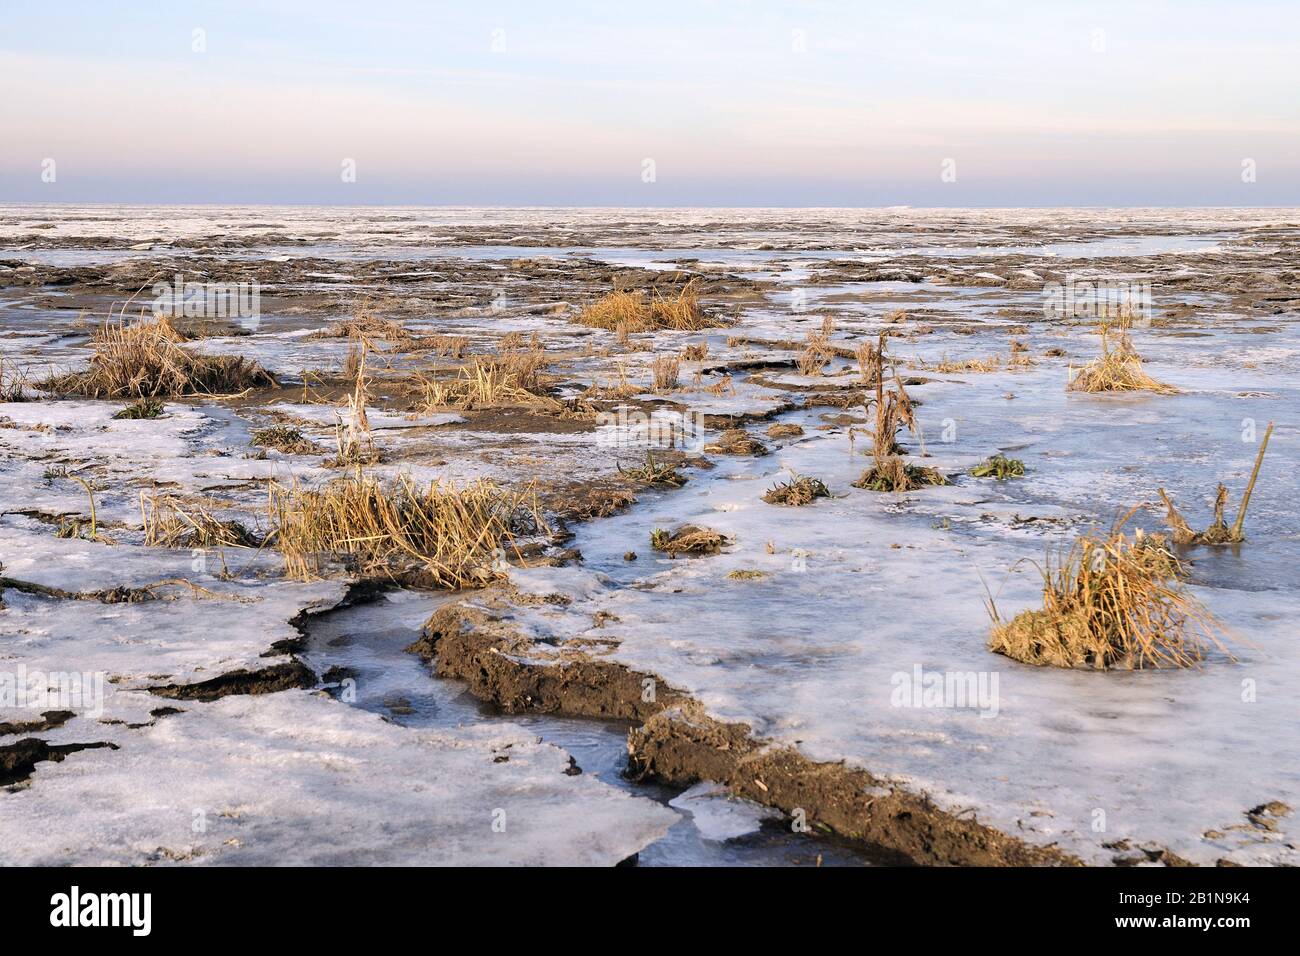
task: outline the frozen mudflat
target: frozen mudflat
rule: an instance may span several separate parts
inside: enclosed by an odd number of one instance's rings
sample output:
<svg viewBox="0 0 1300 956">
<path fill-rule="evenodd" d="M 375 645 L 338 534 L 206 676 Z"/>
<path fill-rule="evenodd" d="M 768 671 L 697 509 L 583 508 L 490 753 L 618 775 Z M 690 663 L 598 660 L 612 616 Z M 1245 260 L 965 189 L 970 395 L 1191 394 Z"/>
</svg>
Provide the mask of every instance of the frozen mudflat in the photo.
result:
<svg viewBox="0 0 1300 956">
<path fill-rule="evenodd" d="M 175 862 L 244 865 L 614 865 L 663 835 L 676 818 L 672 812 L 582 776 L 568 776 L 565 752 L 505 723 L 489 733 L 463 731 L 453 734 L 408 730 L 304 690 L 253 697 L 230 697 L 163 720 L 124 739 L 117 750 L 92 750 L 41 771 L 39 785 L 9 796 L 0 830 L 7 844 L 6 863 L 129 865 Z"/>
<path fill-rule="evenodd" d="M 1025 842 L 1093 863 L 1296 864 L 1300 791 L 1300 580 L 1300 481 L 1295 470 L 1300 409 L 1300 210 L 346 210 L 0 206 L 0 370 L 27 386 L 0 404 L 0 676 L 35 672 L 101 675 L 95 706 L 43 706 L 0 697 L 0 751 L 14 768 L 0 793 L 0 862 L 579 864 L 864 862 L 820 831 L 791 831 L 791 807 L 758 807 L 705 780 L 684 791 L 621 779 L 626 726 L 527 712 L 498 715 L 406 651 L 424 619 L 450 601 L 509 606 L 508 625 L 534 642 L 521 664 L 553 667 L 578 655 L 654 677 L 767 743 L 854 768 Z M 266 483 L 318 487 L 349 472 L 332 461 L 350 390 L 348 337 L 328 330 L 364 306 L 406 330 L 374 345 L 368 419 L 377 453 L 368 474 L 532 488 L 547 519 L 571 532 L 512 555 L 489 593 L 395 590 L 369 604 L 341 565 L 312 582 L 289 579 L 273 544 L 262 548 L 146 547 L 140 498 L 164 495 L 260 535 L 270 531 Z M 1189 587 L 1229 630 L 1228 648 L 1191 669 L 1095 672 L 1032 667 L 988 651 L 988 594 L 1004 618 L 1040 602 L 1036 561 L 1141 504 L 1129 526 L 1163 531 L 1162 487 L 1197 528 L 1208 525 L 1217 482 L 1229 487 L 1231 520 L 1268 422 L 1276 424 L 1239 546 L 1186 548 Z M 258 282 L 263 310 L 257 320 L 199 319 L 185 348 L 258 360 L 281 384 L 237 396 L 168 398 L 158 418 L 114 419 L 127 402 L 44 393 L 42 380 L 90 360 L 95 322 L 149 284 L 179 272 L 198 282 Z M 951 476 L 953 484 L 893 495 L 852 486 L 869 462 L 871 420 L 853 351 L 881 334 L 917 408 L 919 434 L 900 438 L 910 458 Z M 1059 288 L 1145 287 L 1151 304 L 1130 332 L 1146 372 L 1178 393 L 1079 394 L 1065 384 L 1099 352 L 1096 316 L 1048 314 L 1043 304 Z M 432 407 L 426 383 L 537 336 L 548 398 L 511 406 Z M 576 323 L 578 309 L 614 288 L 674 290 L 692 278 L 716 327 L 619 334 Z M 700 426 L 685 447 L 655 451 L 687 479 L 682 488 L 640 485 L 625 470 L 645 463 L 648 416 Z M 650 547 L 651 532 L 691 523 L 728 536 L 720 554 L 672 559 Z M 765 491 L 797 474 L 821 478 L 832 495 L 800 508 L 764 503 Z M 1024 478 L 978 479 L 968 469 L 997 451 L 1024 461 Z M 726 427 L 742 427 L 768 454 L 708 451 Z M 286 451 L 251 443 L 268 426 L 296 428 L 306 443 Z M 797 367 L 806 340 L 829 320 L 828 350 L 818 368 Z M 926 698 L 933 675 L 976 688 L 972 699 Z M 655 388 L 652 364 L 679 356 L 678 381 Z"/>
<path fill-rule="evenodd" d="M 289 619 L 333 607 L 343 596 L 339 583 L 208 582 L 203 593 L 187 589 L 146 601 L 117 603 L 6 592 L 4 662 L 6 674 L 108 674 L 97 698 L 60 726 L 40 733 L 53 746 L 94 744 L 57 762 L 39 763 L 32 785 L 7 795 L 0 827 L 7 864 L 138 864 L 180 862 L 277 865 L 540 865 L 613 865 L 664 834 L 677 816 L 654 803 L 567 773 L 569 756 L 508 722 L 447 733 L 407 730 L 362 709 L 343 705 L 317 691 L 297 690 L 170 703 L 146 690 L 161 685 L 193 686 L 220 675 L 284 665 L 288 657 L 267 653 L 274 643 L 299 637 Z M 191 572 L 189 555 L 32 535 L 20 524 L 0 528 L 6 576 L 75 593 L 105 587 L 142 587 Z M 6 706 L 4 719 L 36 717 Z"/>
</svg>

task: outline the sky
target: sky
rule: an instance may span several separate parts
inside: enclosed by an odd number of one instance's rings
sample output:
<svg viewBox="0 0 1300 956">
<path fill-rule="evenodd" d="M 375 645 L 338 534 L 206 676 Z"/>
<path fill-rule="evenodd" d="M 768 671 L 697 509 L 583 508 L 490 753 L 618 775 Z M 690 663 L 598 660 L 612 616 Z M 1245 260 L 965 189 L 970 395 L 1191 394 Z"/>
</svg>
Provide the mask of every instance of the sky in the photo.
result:
<svg viewBox="0 0 1300 956">
<path fill-rule="evenodd" d="M 659 0 L 652 2 L 401 2 L 397 0 L 166 2 L 0 0 L 0 201 L 282 203 L 443 205 L 813 206 L 1300 205 L 1300 2 L 1080 2 Z"/>
</svg>

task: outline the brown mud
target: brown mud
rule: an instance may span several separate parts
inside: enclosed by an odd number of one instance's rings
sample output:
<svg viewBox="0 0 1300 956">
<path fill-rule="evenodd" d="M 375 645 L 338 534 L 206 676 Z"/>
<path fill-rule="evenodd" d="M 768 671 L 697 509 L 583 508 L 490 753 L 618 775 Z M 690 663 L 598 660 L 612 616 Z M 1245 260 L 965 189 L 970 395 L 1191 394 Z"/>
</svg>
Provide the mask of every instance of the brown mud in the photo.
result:
<svg viewBox="0 0 1300 956">
<path fill-rule="evenodd" d="M 472 694 L 508 713 L 531 711 L 577 717 L 618 718 L 641 723 L 629 733 L 629 775 L 684 788 L 704 779 L 727 785 L 735 795 L 783 811 L 794 820 L 862 844 L 891 862 L 922 865 L 1023 866 L 1081 865 L 1078 859 L 1052 847 L 1035 846 L 971 819 L 942 810 L 926 797 L 891 786 L 868 772 L 838 763 L 815 763 L 793 749 L 758 740 L 746 724 L 717 721 L 687 694 L 656 677 L 603 658 L 618 641 L 595 647 L 590 639 L 540 646 L 509 622 L 509 603 L 501 593 L 482 592 L 473 604 L 452 604 L 438 610 L 428 621 L 422 638 L 407 648 L 431 663 L 437 676 L 463 680 Z"/>
<path fill-rule="evenodd" d="M 146 688 L 158 696 L 182 700 L 213 701 L 229 695 L 252 695 L 276 692 L 289 689 L 307 689 L 316 686 L 318 682 L 317 674 L 297 659 L 255 670 L 240 669 L 224 673 L 208 680 L 192 683 L 160 685 Z"/>
<path fill-rule="evenodd" d="M 9 745 L 0 746 L 0 787 L 23 783 L 29 778 L 36 764 L 45 761 L 60 762 L 69 754 L 85 750 L 105 748 L 117 750 L 117 745 L 106 742 L 74 743 L 59 745 L 51 745 L 39 738 L 29 737 Z"/>
<path fill-rule="evenodd" d="M 38 720 L 14 722 L 0 722 L 0 736 L 27 734 L 40 732 L 60 727 L 75 715 L 73 711 L 59 710 L 44 711 Z"/>
</svg>

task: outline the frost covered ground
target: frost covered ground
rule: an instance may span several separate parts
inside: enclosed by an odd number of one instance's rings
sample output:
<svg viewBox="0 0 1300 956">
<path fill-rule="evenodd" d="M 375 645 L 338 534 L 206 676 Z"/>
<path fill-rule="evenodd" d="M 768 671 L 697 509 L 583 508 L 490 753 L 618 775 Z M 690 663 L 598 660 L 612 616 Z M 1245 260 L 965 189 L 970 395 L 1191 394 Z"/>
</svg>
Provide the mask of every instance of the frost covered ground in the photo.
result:
<svg viewBox="0 0 1300 956">
<path fill-rule="evenodd" d="M 316 486 L 342 473 L 328 461 L 344 409 L 348 339 L 315 334 L 367 303 L 414 333 L 465 336 L 466 356 L 495 353 L 507 333 L 538 334 L 553 395 L 562 401 L 627 382 L 595 420 L 539 408 L 427 409 L 411 398 L 410 375 L 451 371 L 462 360 L 382 342 L 369 421 L 382 456 L 373 474 L 537 487 L 549 509 L 567 512 L 581 561 L 508 571 L 516 594 L 566 595 L 568 603 L 520 603 L 513 620 L 548 646 L 597 639 L 615 660 L 691 694 L 712 714 L 820 761 L 845 761 L 1036 845 L 1054 845 L 1091 863 L 1158 861 L 1163 851 L 1194 862 L 1294 864 L 1300 785 L 1296 421 L 1300 406 L 1300 213 L 1288 210 L 824 211 L 322 210 L 0 206 L 0 355 L 6 375 L 26 372 L 30 400 L 0 403 L 0 575 L 32 587 L 2 591 L 0 671 L 105 674 L 101 706 L 41 729 L 41 707 L 0 705 L 0 747 L 35 737 L 50 747 L 102 743 L 41 760 L 0 794 L 3 862 L 615 863 L 640 851 L 643 862 L 737 862 L 715 851 L 780 827 L 767 810 L 729 800 L 708 782 L 681 794 L 635 789 L 609 769 L 620 735 L 480 712 L 402 653 L 421 618 L 453 595 L 399 592 L 400 625 L 380 606 L 322 614 L 345 598 L 346 580 L 288 581 L 273 551 L 145 548 L 139 495 L 160 492 L 264 530 L 267 480 Z M 989 591 L 1004 617 L 1038 602 L 1034 561 L 1166 489 L 1197 526 L 1206 525 L 1217 481 L 1241 495 L 1267 422 L 1277 423 L 1239 547 L 1189 551 L 1190 587 L 1231 630 L 1230 650 L 1191 670 L 1094 673 L 1028 667 L 987 651 Z M 233 399 L 170 399 L 159 419 L 114 420 L 124 403 L 42 395 L 41 377 L 86 362 L 93 322 L 158 277 L 181 271 L 206 281 L 259 281 L 265 309 L 255 325 L 219 322 L 186 347 L 254 358 L 279 376 L 283 387 Z M 918 407 L 921 440 L 905 438 L 907 450 L 956 481 L 896 496 L 851 487 L 869 459 L 853 349 L 883 332 Z M 1084 395 L 1065 391 L 1069 376 L 1098 353 L 1095 321 L 1044 314 L 1053 283 L 1147 284 L 1152 309 L 1132 332 L 1147 371 L 1179 394 Z M 572 322 L 577 307 L 618 285 L 641 289 L 694 276 L 722 327 L 617 336 Z M 703 422 L 707 442 L 737 424 L 772 450 L 760 457 L 679 450 L 683 489 L 644 489 L 617 472 L 645 460 L 636 425 L 654 410 Z M 357 696 L 304 687 L 176 701 L 149 691 L 299 661 L 318 676 L 350 667 Z M 720 556 L 671 560 L 649 549 L 650 531 L 691 522 L 731 537 Z M 970 675 L 986 693 L 963 707 L 909 692 L 918 675 Z M 764 491 L 795 473 L 822 478 L 834 496 L 797 509 L 763 503 Z M 249 445 L 254 429 L 288 422 L 320 449 L 288 454 Z M 794 357 L 829 315 L 836 352 L 819 374 L 800 374 Z M 968 468 L 996 451 L 1024 460 L 1026 477 L 1000 482 L 969 477 Z M 676 389 L 650 387 L 652 360 L 705 342 L 707 355 L 683 359 Z M 807 862 L 787 838 L 752 848 L 742 862 Z M 572 503 L 613 487 L 640 499 L 617 514 Z M 55 535 L 70 518 L 89 519 L 91 500 L 105 543 Z M 768 438 L 770 423 L 801 424 L 801 436 Z M 114 589 L 151 589 L 135 603 L 104 597 Z M 1149 506 L 1133 522 L 1157 531 L 1162 513 Z M 939 371 L 993 358 L 994 371 Z"/>
</svg>

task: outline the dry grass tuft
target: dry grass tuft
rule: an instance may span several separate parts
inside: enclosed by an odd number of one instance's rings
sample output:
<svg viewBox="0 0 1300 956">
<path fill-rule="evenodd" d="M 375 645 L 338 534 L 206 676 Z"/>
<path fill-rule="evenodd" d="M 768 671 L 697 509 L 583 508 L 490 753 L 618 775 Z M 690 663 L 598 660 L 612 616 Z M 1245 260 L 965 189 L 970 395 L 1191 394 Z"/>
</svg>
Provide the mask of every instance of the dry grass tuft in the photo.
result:
<svg viewBox="0 0 1300 956">
<path fill-rule="evenodd" d="M 333 323 L 325 329 L 313 334 L 311 338 L 352 338 L 387 341 L 397 343 L 406 343 L 412 339 L 412 335 L 401 323 L 394 320 L 381 318 L 363 306 L 355 316 Z"/>
<path fill-rule="evenodd" d="M 810 333 L 803 348 L 796 357 L 796 362 L 799 373 L 806 376 L 819 376 L 834 354 L 829 348 L 824 340 L 818 336 Z"/>
<path fill-rule="evenodd" d="M 885 386 L 885 367 L 888 359 L 885 353 L 886 333 L 880 333 L 877 347 L 871 353 L 872 366 L 864 370 L 864 379 L 869 376 L 875 383 L 875 396 L 867 402 L 869 411 L 875 411 L 872 433 L 872 465 L 853 483 L 854 487 L 877 491 L 894 492 L 909 491 L 927 485 L 945 485 L 949 483 L 946 477 L 933 468 L 910 464 L 901 457 L 897 437 L 901 430 L 906 429 L 914 435 L 920 435 L 915 419 L 914 405 L 894 367 L 890 389 Z"/>
<path fill-rule="evenodd" d="M 892 455 L 885 457 L 866 469 L 858 479 L 852 483 L 854 487 L 881 492 L 897 492 L 915 490 L 923 486 L 949 485 L 949 480 L 935 468 L 915 465 L 905 461 L 901 456 Z"/>
<path fill-rule="evenodd" d="M 717 441 L 706 444 L 703 450 L 707 453 L 714 454 L 761 456 L 769 454 L 769 449 L 762 443 L 748 434 L 744 429 L 738 428 L 725 430 Z"/>
<path fill-rule="evenodd" d="M 653 390 L 659 393 L 669 392 L 677 388 L 679 380 L 680 360 L 676 355 L 660 355 L 655 357 L 652 364 Z"/>
<path fill-rule="evenodd" d="M 696 281 L 692 280 L 686 284 L 675 298 L 661 298 L 656 296 L 650 307 L 652 321 L 655 327 L 683 331 L 697 331 L 714 325 L 700 308 Z"/>
<path fill-rule="evenodd" d="M 709 346 L 707 341 L 700 341 L 702 342 L 691 343 L 685 346 L 681 353 L 681 358 L 686 361 L 702 361 L 706 359 L 709 353 Z"/>
<path fill-rule="evenodd" d="M 629 333 L 661 330 L 698 331 L 719 324 L 709 318 L 700 307 L 696 280 L 690 280 L 674 298 L 663 298 L 656 294 L 648 300 L 644 292 L 614 291 L 585 307 L 576 319 L 580 324 L 609 331 L 621 330 L 622 342 Z"/>
<path fill-rule="evenodd" d="M 1108 326 L 1103 325 L 1100 330 L 1102 341 L 1102 353 L 1100 357 L 1081 369 L 1069 381 L 1067 390 L 1091 393 L 1110 391 L 1129 391 L 1142 390 L 1165 394 L 1177 394 L 1178 388 L 1158 381 L 1146 374 L 1142 367 L 1142 361 L 1127 334 L 1122 328 L 1114 332 L 1115 340 L 1112 346 L 1110 339 L 1112 332 Z"/>
<path fill-rule="evenodd" d="M 735 391 L 732 374 L 728 373 L 721 376 L 718 381 L 708 386 L 704 386 L 700 389 L 702 392 L 716 396 L 731 395 L 735 395 Z"/>
<path fill-rule="evenodd" d="M 548 363 L 544 349 L 534 341 L 528 348 L 504 353 L 497 361 L 507 375 L 518 387 L 533 393 L 539 393 L 543 387 L 541 373 Z"/>
<path fill-rule="evenodd" d="M 820 330 L 807 332 L 802 350 L 796 355 L 796 362 L 799 373 L 806 376 L 820 376 L 825 366 L 837 354 L 829 341 L 834 329 L 834 319 L 830 316 L 825 316 Z"/>
<path fill-rule="evenodd" d="M 319 446 L 304 435 L 299 428 L 284 423 L 253 431 L 250 443 L 255 446 L 270 448 L 289 454 L 313 454 L 321 450 Z"/>
<path fill-rule="evenodd" d="M 860 378 L 864 386 L 872 387 L 876 384 L 878 375 L 882 369 L 877 349 L 868 341 L 864 341 L 857 346 L 855 354 L 858 365 Z"/>
<path fill-rule="evenodd" d="M 73 394 L 96 398 L 122 398 L 174 397 L 195 394 L 228 394 L 242 392 L 250 388 L 277 385 L 275 378 L 258 364 L 241 356 L 211 356 L 189 351 L 179 345 L 182 338 L 166 318 L 128 323 L 124 320 L 104 323 L 92 338 L 94 351 L 87 370 L 59 375 L 42 384 L 42 388 L 57 394 Z"/>
<path fill-rule="evenodd" d="M 355 353 L 355 376 L 353 392 L 347 396 L 347 416 L 340 415 L 336 424 L 336 456 L 325 464 L 341 467 L 358 466 L 377 462 L 380 458 L 367 417 L 368 383 L 366 372 L 366 359 L 370 348 L 368 340 L 362 338 Z"/>
<path fill-rule="evenodd" d="M 765 493 L 763 499 L 766 503 L 793 506 L 808 505 L 818 498 L 831 497 L 828 487 L 819 479 L 807 476 L 793 475 L 789 482 L 780 482 Z"/>
<path fill-rule="evenodd" d="M 616 365 L 617 379 L 608 385 L 602 384 L 598 379 L 584 391 L 583 396 L 589 398 L 607 398 L 616 399 L 627 398 L 641 393 L 644 389 L 629 380 L 625 365 L 619 361 Z"/>
<path fill-rule="evenodd" d="M 651 531 L 650 542 L 653 549 L 665 552 L 674 557 L 679 554 L 713 555 L 719 553 L 724 546 L 730 543 L 730 539 L 713 529 L 688 524 L 680 527 L 671 532 L 661 529 Z"/>
<path fill-rule="evenodd" d="M 433 587 L 456 589 L 480 585 L 505 575 L 503 544 L 513 544 L 514 534 L 535 532 L 543 523 L 532 492 L 511 493 L 485 480 L 463 486 L 435 482 L 423 488 L 405 476 L 386 486 L 372 476 L 358 475 L 334 481 L 317 491 L 269 484 L 268 512 L 274 532 L 267 538 L 282 553 L 288 574 L 305 580 L 317 575 L 329 559 L 343 560 L 354 572 Z"/>
<path fill-rule="evenodd" d="M 1173 541 L 1181 545 L 1218 545 L 1236 543 L 1244 540 L 1244 536 L 1226 524 L 1225 513 L 1228 497 L 1228 489 L 1222 483 L 1217 486 L 1213 523 L 1205 530 L 1201 532 L 1194 531 L 1178 511 L 1163 488 L 1157 489 L 1167 509 L 1166 521 L 1170 528 Z"/>
<path fill-rule="evenodd" d="M 991 356 L 985 359 L 974 358 L 957 361 L 949 360 L 945 355 L 942 360 L 933 366 L 931 370 L 942 373 L 983 373 L 996 371 L 1000 366 L 1000 360 L 995 356 Z"/>
<path fill-rule="evenodd" d="M 23 370 L 15 369 L 11 363 L 7 368 L 4 356 L 0 354 L 0 402 L 9 403 L 18 403 L 28 401 L 26 390 L 29 384 L 27 373 Z"/>
<path fill-rule="evenodd" d="M 548 363 L 544 351 L 538 347 L 506 352 L 497 357 L 476 356 L 470 364 L 461 368 L 455 379 L 420 379 L 424 390 L 424 404 L 426 408 L 451 407 L 468 410 L 499 407 L 547 406 L 558 410 L 563 404 L 543 393 L 542 371 Z"/>
<path fill-rule="evenodd" d="M 637 482 L 654 486 L 663 486 L 677 488 L 682 487 L 688 479 L 679 473 L 672 464 L 660 464 L 655 461 L 651 452 L 647 451 L 645 465 L 625 469 L 621 465 L 617 465 L 618 472 L 624 477 Z"/>
<path fill-rule="evenodd" d="M 1211 644 L 1225 651 L 1218 622 L 1178 581 L 1182 566 L 1168 550 L 1140 532 L 1131 540 L 1121 532 L 1122 521 L 1108 536 L 1084 536 L 1066 553 L 1050 554 L 1043 569 L 1043 608 L 1024 610 L 1008 622 L 1001 621 L 991 597 L 987 602 L 993 625 L 989 649 L 1029 664 L 1104 670 L 1115 668 L 1186 667 L 1200 663 Z"/>
<path fill-rule="evenodd" d="M 113 539 L 100 534 L 93 485 L 85 478 L 68 473 L 65 468 L 59 477 L 66 477 L 80 484 L 87 493 L 89 506 L 89 522 L 84 522 L 78 517 L 67 518 L 62 521 L 56 534 L 57 538 L 81 538 L 109 545 L 116 543 Z"/>
<path fill-rule="evenodd" d="M 1230 528 L 1226 523 L 1225 514 L 1229 491 L 1222 483 L 1218 485 L 1214 510 L 1214 520 L 1211 526 L 1202 532 L 1195 532 L 1179 512 L 1163 488 L 1159 488 L 1158 492 L 1166 507 L 1167 512 L 1166 521 L 1170 528 L 1173 541 L 1181 545 L 1218 545 L 1239 543 L 1245 540 L 1244 525 L 1246 511 L 1255 486 L 1274 425 L 1270 421 L 1264 436 L 1234 524 Z"/>
<path fill-rule="evenodd" d="M 142 491 L 139 499 L 146 546 L 188 548 L 223 547 L 254 548 L 261 544 L 259 537 L 237 521 L 219 519 L 200 506 L 185 506 L 172 496 L 147 495 Z"/>
<path fill-rule="evenodd" d="M 431 352 L 441 357 L 446 357 L 459 360 L 463 356 L 469 345 L 469 338 L 462 335 L 439 334 L 418 336 L 403 344 L 404 351 L 413 352 Z"/>
<path fill-rule="evenodd" d="M 643 292 L 630 292 L 617 290 L 606 295 L 585 307 L 576 319 L 579 323 L 590 327 L 619 332 L 621 342 L 625 342 L 629 333 L 649 330 L 649 311 Z"/>
<path fill-rule="evenodd" d="M 1010 371 L 1032 367 L 1036 365 L 1035 360 L 1026 352 L 1013 352 L 1007 360 L 1007 367 Z"/>
<path fill-rule="evenodd" d="M 774 423 L 767 428 L 766 433 L 769 438 L 777 439 L 793 437 L 798 437 L 804 435 L 804 430 L 802 426 L 794 423 Z"/>
<path fill-rule="evenodd" d="M 84 521 L 79 517 L 66 517 L 60 520 L 59 526 L 55 532 L 55 537 L 61 539 L 73 539 L 104 540 L 98 534 L 93 522 Z"/>
</svg>

